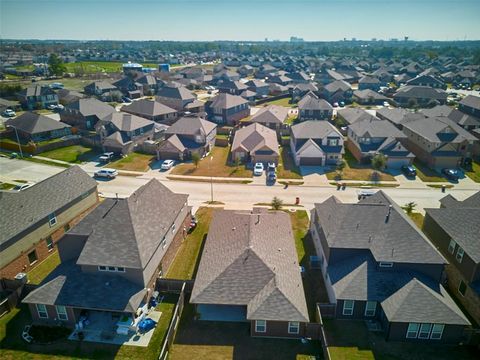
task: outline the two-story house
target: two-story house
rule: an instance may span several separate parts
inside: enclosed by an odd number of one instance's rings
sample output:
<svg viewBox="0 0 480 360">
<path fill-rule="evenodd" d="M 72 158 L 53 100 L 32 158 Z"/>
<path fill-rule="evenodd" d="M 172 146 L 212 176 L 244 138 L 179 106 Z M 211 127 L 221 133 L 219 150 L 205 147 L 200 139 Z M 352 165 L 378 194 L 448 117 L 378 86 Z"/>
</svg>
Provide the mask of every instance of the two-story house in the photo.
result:
<svg viewBox="0 0 480 360">
<path fill-rule="evenodd" d="M 50 105 L 58 105 L 58 97 L 54 90 L 47 86 L 37 85 L 33 85 L 35 86 L 30 86 L 17 93 L 17 97 L 23 108 L 30 110 L 47 108 Z"/>
<path fill-rule="evenodd" d="M 63 326 L 80 329 L 87 338 L 88 332 L 108 329 L 115 329 L 122 324 L 126 325 L 129 333 L 131 326 L 135 328 L 148 310 L 156 279 L 166 273 L 175 256 L 176 252 L 187 232 L 191 210 L 187 203 L 188 195 L 173 193 L 156 179 L 152 179 L 125 199 L 113 198 L 106 199 L 93 211 L 67 233 L 58 245 L 61 264 L 39 286 L 24 298 L 23 303 L 28 304 L 34 323 L 48 325 Z"/>
<path fill-rule="evenodd" d="M 404 141 L 405 146 L 420 160 L 432 168 L 439 170 L 446 168 L 454 168 L 460 165 L 464 159 L 472 157 L 473 144 L 479 140 L 447 117 L 430 117 L 428 118 L 418 118 L 402 122 L 403 133 L 408 137 Z"/>
<path fill-rule="evenodd" d="M 248 85 L 245 84 L 239 81 L 222 80 L 217 83 L 217 87 L 220 93 L 221 92 L 222 92 L 234 95 L 240 95 L 245 91 L 248 89 Z"/>
<path fill-rule="evenodd" d="M 197 116 L 188 116 L 179 119 L 165 131 L 166 140 L 161 143 L 158 149 L 159 158 L 166 159 L 185 160 L 190 158 L 193 153 L 195 153 L 202 157 L 210 152 L 215 143 L 217 124 L 211 122 Z"/>
<path fill-rule="evenodd" d="M 157 101 L 153 100 L 143 99 L 135 101 L 128 105 L 122 106 L 120 110 L 124 112 L 139 116 L 159 123 L 170 125 L 176 120 L 178 116 L 178 112 L 174 109 Z"/>
<path fill-rule="evenodd" d="M 114 112 L 100 120 L 95 126 L 95 130 L 100 137 L 104 151 L 111 151 L 116 153 L 127 154 L 134 150 L 138 145 L 142 145 L 145 140 L 153 140 L 155 133 L 155 122 L 138 116 L 122 112 Z"/>
<path fill-rule="evenodd" d="M 447 117 L 453 121 L 465 130 L 469 131 L 480 128 L 480 118 L 471 115 L 458 110 L 446 105 L 439 105 L 435 107 L 430 109 L 423 109 L 419 111 L 419 112 L 428 117 Z"/>
<path fill-rule="evenodd" d="M 288 109 L 282 106 L 274 105 L 270 105 L 260 109 L 253 115 L 249 121 L 253 123 L 259 123 L 272 129 L 278 131 L 285 127 L 285 122 L 288 117 Z"/>
<path fill-rule="evenodd" d="M 115 109 L 111 106 L 94 98 L 81 98 L 65 106 L 64 110 L 60 114 L 61 121 L 77 128 L 88 130 L 94 130 L 96 125 L 99 120 L 115 112 Z"/>
<path fill-rule="evenodd" d="M 480 118 L 480 97 L 472 95 L 468 95 L 459 102 L 459 104 L 458 109 L 464 113 Z"/>
<path fill-rule="evenodd" d="M 95 181 L 78 166 L 73 166 L 22 191 L 0 191 L 0 200 L 3 210 L 0 219 L 0 277 L 14 278 L 17 273 L 29 271 L 49 256 L 55 249 L 57 243 L 66 231 L 75 224 L 98 202 L 97 185 Z"/>
<path fill-rule="evenodd" d="M 446 266 L 447 282 L 451 292 L 478 324 L 480 322 L 480 207 L 480 191 L 462 201 L 456 200 L 453 196 L 449 195 L 441 199 L 441 209 L 425 209 L 426 213 L 423 226 L 423 230 L 435 245 L 449 261 L 449 265 Z"/>
<path fill-rule="evenodd" d="M 196 95 L 186 88 L 186 87 L 176 83 L 169 83 L 164 86 L 157 91 L 156 101 L 157 101 L 165 105 L 178 111 L 201 112 L 204 110 L 204 102 L 197 100 Z"/>
<path fill-rule="evenodd" d="M 382 154 L 386 156 L 387 160 L 386 167 L 396 169 L 400 168 L 404 165 L 408 165 L 412 163 L 414 155 L 400 142 L 406 138 L 405 134 L 388 121 L 371 118 L 369 119 L 359 120 L 348 126 L 347 133 L 348 140 L 347 145 L 348 149 L 357 160 L 364 163 L 369 162 L 377 154 Z"/>
<path fill-rule="evenodd" d="M 411 79 L 406 82 L 406 85 L 419 86 L 428 86 L 433 88 L 446 89 L 446 85 L 443 81 L 436 77 L 432 75 L 425 74 L 423 75 L 421 74 Z"/>
<path fill-rule="evenodd" d="M 361 78 L 360 78 L 358 82 L 358 89 L 361 90 L 370 89 L 377 92 L 382 84 L 378 78 L 371 76 L 365 76 Z"/>
<path fill-rule="evenodd" d="M 206 109 L 210 120 L 218 124 L 232 126 L 238 124 L 240 120 L 250 115 L 250 107 L 248 101 L 240 96 L 233 95 L 225 93 L 220 93 L 207 103 L 206 104 Z"/>
<path fill-rule="evenodd" d="M 344 141 L 343 136 L 338 129 L 328 122 L 324 121 L 307 121 L 294 125 L 290 129 L 290 146 L 296 166 L 315 166 L 336 165 L 342 160 L 344 152 Z"/>
<path fill-rule="evenodd" d="M 278 163 L 280 152 L 276 131 L 269 128 L 259 123 L 253 123 L 236 131 L 234 137 L 231 148 L 231 157 L 233 161 L 237 160 L 247 163 L 255 163 L 260 162 L 265 164 L 272 162 L 276 164 Z"/>
<path fill-rule="evenodd" d="M 436 249 L 399 206 L 381 191 L 354 204 L 341 203 L 334 195 L 321 203 L 316 203 L 311 213 L 310 231 L 318 258 L 317 264 L 321 269 L 328 297 L 330 314 L 335 318 L 368 321 L 383 331 L 387 340 L 398 341 L 415 341 L 445 343 L 458 343 L 464 340 L 465 330 L 471 324 L 441 284 L 444 265 L 448 262 Z M 321 312 L 327 312 L 326 308 L 320 305 Z"/>
<path fill-rule="evenodd" d="M 333 115 L 333 108 L 330 103 L 325 100 L 320 98 L 312 92 L 308 92 L 298 103 L 298 118 L 300 121 L 309 120 L 331 120 Z"/>
<path fill-rule="evenodd" d="M 118 91 L 118 88 L 110 83 L 106 81 L 95 81 L 91 83 L 84 87 L 84 92 L 89 95 L 98 96 L 100 97 L 104 95 L 113 91 Z"/>
<path fill-rule="evenodd" d="M 339 102 L 344 101 L 349 101 L 354 93 L 350 84 L 344 80 L 336 80 L 324 86 L 323 90 L 323 94 L 326 99 L 331 103 Z"/>
<path fill-rule="evenodd" d="M 447 93 L 443 90 L 438 88 L 434 88 L 427 86 L 419 86 L 407 85 L 399 88 L 393 96 L 393 98 L 396 102 L 402 106 L 411 106 L 409 107 L 420 105 L 424 106 L 429 105 L 432 103 L 440 104 L 441 105 L 446 103 L 447 99 Z"/>
<path fill-rule="evenodd" d="M 64 136 L 71 135 L 71 127 L 63 122 L 55 120 L 49 117 L 31 112 L 26 112 L 14 119 L 10 119 L 5 122 L 8 130 L 10 126 L 15 128 L 20 138 L 27 142 L 32 141 L 37 142 L 59 138 Z"/>
<path fill-rule="evenodd" d="M 269 92 L 269 84 L 263 81 L 255 79 L 251 79 L 244 84 L 248 86 L 248 90 L 249 90 L 256 93 L 258 98 L 260 98 L 268 96 Z"/>
</svg>

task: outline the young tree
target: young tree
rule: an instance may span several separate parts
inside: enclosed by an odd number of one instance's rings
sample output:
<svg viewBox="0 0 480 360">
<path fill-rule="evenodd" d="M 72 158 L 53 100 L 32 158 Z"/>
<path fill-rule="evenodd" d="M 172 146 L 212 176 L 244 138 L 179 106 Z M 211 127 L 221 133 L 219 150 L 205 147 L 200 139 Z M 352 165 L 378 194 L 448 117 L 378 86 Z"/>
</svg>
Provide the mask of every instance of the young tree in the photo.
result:
<svg viewBox="0 0 480 360">
<path fill-rule="evenodd" d="M 403 211 L 404 209 L 408 215 L 412 214 L 412 213 L 417 205 L 416 203 L 412 201 L 406 204 L 402 207 Z"/>
<path fill-rule="evenodd" d="M 336 169 L 341 172 L 342 171 L 343 171 L 346 166 L 346 164 L 345 160 L 341 160 L 337 165 Z"/>
<path fill-rule="evenodd" d="M 418 103 L 416 99 L 414 98 L 410 98 L 407 103 L 407 107 L 410 108 L 416 108 L 418 105 Z"/>
<path fill-rule="evenodd" d="M 55 54 L 51 54 L 48 61 L 50 73 L 57 76 L 62 76 L 67 70 L 61 58 L 60 58 Z"/>
<path fill-rule="evenodd" d="M 198 153 L 192 153 L 192 161 L 194 164 L 197 169 L 198 167 L 198 165 L 200 161 L 200 157 Z"/>
<path fill-rule="evenodd" d="M 387 160 L 384 154 L 377 154 L 372 158 L 371 163 L 372 167 L 376 170 L 382 170 L 385 168 Z"/>
<path fill-rule="evenodd" d="M 272 199 L 271 206 L 273 210 L 279 210 L 281 209 L 283 205 L 283 201 L 277 197 L 276 196 Z"/>
</svg>

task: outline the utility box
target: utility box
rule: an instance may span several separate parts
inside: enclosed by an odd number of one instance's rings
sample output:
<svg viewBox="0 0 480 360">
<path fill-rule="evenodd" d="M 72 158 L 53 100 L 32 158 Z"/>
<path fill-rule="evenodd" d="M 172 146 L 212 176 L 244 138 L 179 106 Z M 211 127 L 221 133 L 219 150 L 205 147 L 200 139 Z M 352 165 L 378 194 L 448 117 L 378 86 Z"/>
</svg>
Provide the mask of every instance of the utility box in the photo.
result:
<svg viewBox="0 0 480 360">
<path fill-rule="evenodd" d="M 21 284 L 26 284 L 28 281 L 28 275 L 26 273 L 20 272 L 22 273 L 18 273 L 15 277 L 15 281 L 16 280 L 21 282 Z"/>
</svg>

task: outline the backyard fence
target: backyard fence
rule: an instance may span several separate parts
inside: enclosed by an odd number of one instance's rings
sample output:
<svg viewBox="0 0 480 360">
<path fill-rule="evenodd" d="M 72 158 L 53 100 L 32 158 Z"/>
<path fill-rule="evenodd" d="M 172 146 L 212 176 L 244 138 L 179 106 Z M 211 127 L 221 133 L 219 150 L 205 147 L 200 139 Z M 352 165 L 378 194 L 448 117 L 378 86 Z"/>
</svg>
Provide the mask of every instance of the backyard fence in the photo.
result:
<svg viewBox="0 0 480 360">
<path fill-rule="evenodd" d="M 324 328 L 323 320 L 321 310 L 321 304 L 317 303 L 316 308 L 316 320 L 319 326 L 319 337 L 321 342 L 324 358 L 324 359 L 329 360 L 331 359 L 330 354 L 328 348 L 328 344 L 325 331 Z"/>
<path fill-rule="evenodd" d="M 290 97 L 290 95 L 289 93 L 285 93 L 279 95 L 273 96 L 258 100 L 255 103 L 255 105 L 260 105 L 268 102 L 282 99 Z"/>
<path fill-rule="evenodd" d="M 180 293 L 184 291 L 191 294 L 193 287 L 193 280 L 180 280 L 174 279 L 158 278 L 156 282 L 156 290 L 160 292 Z"/>
<path fill-rule="evenodd" d="M 178 300 L 174 310 L 173 315 L 168 328 L 162 347 L 159 357 L 159 360 L 166 360 L 168 356 L 169 349 L 171 348 L 180 320 L 184 308 L 185 302 L 186 282 L 183 282 Z"/>
<path fill-rule="evenodd" d="M 0 317 L 8 313 L 12 309 L 16 307 L 22 298 L 23 298 L 30 292 L 38 286 L 35 285 L 25 284 L 19 280 L 5 279 L 0 279 L 0 290 L 1 294 L 0 303 Z"/>
</svg>

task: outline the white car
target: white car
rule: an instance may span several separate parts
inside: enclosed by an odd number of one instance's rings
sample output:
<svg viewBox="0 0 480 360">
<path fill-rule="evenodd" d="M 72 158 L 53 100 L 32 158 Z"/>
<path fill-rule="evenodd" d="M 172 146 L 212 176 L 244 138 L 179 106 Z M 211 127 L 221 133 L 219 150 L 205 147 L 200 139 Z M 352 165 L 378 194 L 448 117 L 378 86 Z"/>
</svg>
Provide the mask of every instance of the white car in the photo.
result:
<svg viewBox="0 0 480 360">
<path fill-rule="evenodd" d="M 101 177 L 109 179 L 114 179 L 118 174 L 117 170 L 113 169 L 104 168 L 99 170 L 94 173 L 94 177 Z"/>
<path fill-rule="evenodd" d="M 106 152 L 99 156 L 99 161 L 102 162 L 108 162 L 112 160 L 114 156 L 114 153 L 112 152 Z"/>
<path fill-rule="evenodd" d="M 5 117 L 14 117 L 16 116 L 16 112 L 14 110 L 10 109 L 6 109 L 3 113 L 2 115 Z"/>
<path fill-rule="evenodd" d="M 166 160 L 162 163 L 161 168 L 161 170 L 168 170 L 172 168 L 174 164 L 174 160 Z"/>
<path fill-rule="evenodd" d="M 264 168 L 263 164 L 261 163 L 256 163 L 254 167 L 254 175 L 259 176 L 263 174 Z"/>
<path fill-rule="evenodd" d="M 383 104 L 384 107 L 388 107 L 389 105 L 390 104 L 386 101 L 384 101 Z"/>
<path fill-rule="evenodd" d="M 26 184 L 17 185 L 11 190 L 15 191 L 22 191 L 33 186 L 35 184 L 33 183 L 24 183 Z"/>
</svg>

